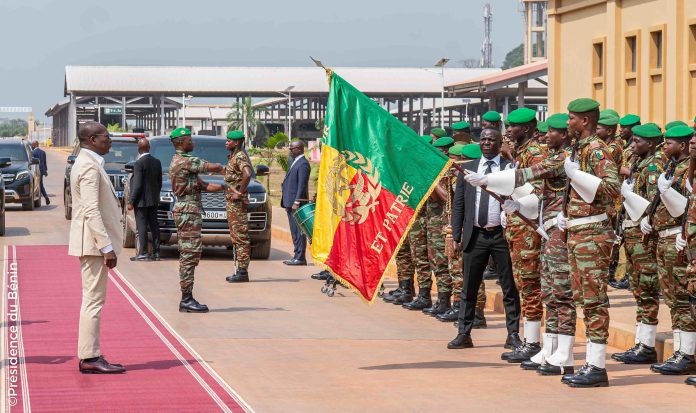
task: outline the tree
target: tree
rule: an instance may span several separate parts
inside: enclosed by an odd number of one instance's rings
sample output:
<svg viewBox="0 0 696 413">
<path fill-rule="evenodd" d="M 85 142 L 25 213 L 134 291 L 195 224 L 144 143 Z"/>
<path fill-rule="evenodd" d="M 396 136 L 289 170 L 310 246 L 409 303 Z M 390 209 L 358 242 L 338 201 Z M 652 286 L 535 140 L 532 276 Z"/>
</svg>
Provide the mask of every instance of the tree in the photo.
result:
<svg viewBox="0 0 696 413">
<path fill-rule="evenodd" d="M 521 44 L 507 53 L 503 63 L 501 67 L 504 70 L 523 65 L 524 63 L 524 46 L 525 45 Z"/>
<path fill-rule="evenodd" d="M 268 108 L 254 108 L 252 100 L 250 97 L 246 97 L 239 103 L 234 103 L 232 106 L 232 111 L 229 112 L 227 116 L 227 122 L 229 123 L 228 130 L 244 130 L 245 119 L 248 128 L 247 132 L 247 145 L 251 142 L 255 142 L 258 137 L 267 133 L 267 129 L 258 117 L 258 114 L 268 112 Z"/>
<path fill-rule="evenodd" d="M 27 136 L 28 130 L 28 124 L 26 120 L 20 119 L 13 119 L 0 123 L 0 137 Z"/>
<path fill-rule="evenodd" d="M 107 131 L 110 132 L 128 132 L 127 128 L 121 128 L 119 123 L 114 123 L 112 124 L 108 124 L 107 127 Z"/>
</svg>

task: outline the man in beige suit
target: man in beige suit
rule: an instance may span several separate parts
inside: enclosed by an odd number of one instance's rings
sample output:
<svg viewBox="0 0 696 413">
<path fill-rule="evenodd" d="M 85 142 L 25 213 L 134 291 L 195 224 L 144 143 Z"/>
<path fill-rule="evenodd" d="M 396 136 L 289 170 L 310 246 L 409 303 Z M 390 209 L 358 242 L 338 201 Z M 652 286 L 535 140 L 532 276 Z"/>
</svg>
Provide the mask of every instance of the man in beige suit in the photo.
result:
<svg viewBox="0 0 696 413">
<path fill-rule="evenodd" d="M 104 160 L 102 156 L 108 153 L 111 147 L 111 139 L 104 125 L 94 122 L 86 122 L 79 127 L 78 136 L 81 149 L 71 170 L 70 181 L 73 209 L 69 243 L 69 255 L 79 257 L 82 276 L 82 302 L 79 325 L 78 348 L 79 367 L 80 373 L 95 373 L 99 374 L 122 373 L 126 370 L 121 365 L 108 363 L 100 353 L 100 327 L 101 311 L 105 301 L 108 271 L 117 265 L 117 256 L 122 246 L 122 217 L 115 191 L 103 167 Z"/>
</svg>

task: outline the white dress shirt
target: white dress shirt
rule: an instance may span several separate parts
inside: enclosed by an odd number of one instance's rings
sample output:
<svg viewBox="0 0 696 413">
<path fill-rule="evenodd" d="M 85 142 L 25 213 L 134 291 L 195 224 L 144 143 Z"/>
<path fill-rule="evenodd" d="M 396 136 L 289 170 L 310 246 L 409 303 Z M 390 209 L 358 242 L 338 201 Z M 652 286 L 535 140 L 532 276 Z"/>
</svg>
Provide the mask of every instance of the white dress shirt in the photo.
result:
<svg viewBox="0 0 696 413">
<path fill-rule="evenodd" d="M 149 155 L 149 152 L 145 152 L 147 153 L 139 154 L 137 158 L 138 159 L 139 159 L 147 155 Z"/>
<path fill-rule="evenodd" d="M 501 206 L 499 202 L 492 197 L 490 197 L 488 207 L 488 220 L 485 228 L 495 227 L 501 225 L 500 217 L 501 211 Z M 482 174 L 487 170 L 486 162 L 491 161 L 495 162 L 491 166 L 491 172 L 500 171 L 500 156 L 496 155 L 493 159 L 488 159 L 484 156 L 481 157 L 478 167 L 477 172 Z M 476 187 L 476 194 L 475 211 L 474 222 L 474 226 L 479 227 L 478 223 L 479 207 L 480 199 L 482 190 L 481 187 Z"/>
<path fill-rule="evenodd" d="M 103 169 L 104 162 L 104 158 L 102 156 L 91 150 L 86 148 L 80 148 L 82 149 L 80 150 L 85 152 L 94 158 Z M 104 254 L 108 253 L 112 251 L 113 251 L 113 247 L 111 243 L 99 250 Z"/>
</svg>

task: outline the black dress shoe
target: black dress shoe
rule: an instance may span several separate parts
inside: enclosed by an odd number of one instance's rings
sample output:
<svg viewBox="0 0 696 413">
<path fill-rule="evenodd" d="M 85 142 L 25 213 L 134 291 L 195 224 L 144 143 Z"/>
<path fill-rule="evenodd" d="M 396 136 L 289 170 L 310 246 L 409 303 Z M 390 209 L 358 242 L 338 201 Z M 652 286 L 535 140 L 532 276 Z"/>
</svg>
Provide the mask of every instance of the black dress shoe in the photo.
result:
<svg viewBox="0 0 696 413">
<path fill-rule="evenodd" d="M 685 384 L 690 385 L 696 386 L 696 377 L 689 377 L 685 380 Z"/>
<path fill-rule="evenodd" d="M 652 370 L 664 375 L 682 375 L 696 373 L 696 364 L 694 361 L 694 356 L 685 354 L 677 351 L 674 356 L 654 369 L 651 367 Z"/>
<path fill-rule="evenodd" d="M 525 360 L 520 363 L 520 367 L 524 370 L 531 370 L 536 371 L 542 365 L 534 362 L 530 360 Z"/>
<path fill-rule="evenodd" d="M 311 278 L 317 280 L 324 280 L 324 281 L 329 278 L 330 275 L 328 271 L 324 270 L 320 272 L 315 274 L 311 274 Z"/>
<path fill-rule="evenodd" d="M 230 276 L 226 277 L 226 281 L 230 283 L 236 283 L 249 282 L 249 278 L 247 269 L 241 269 L 241 268 L 237 270 L 235 274 Z"/>
<path fill-rule="evenodd" d="M 529 359 L 540 351 L 541 351 L 540 343 L 531 343 L 525 342 L 523 346 L 519 347 L 510 353 L 502 353 L 504 354 L 508 354 L 507 358 L 503 358 L 509 363 L 520 363 Z"/>
<path fill-rule="evenodd" d="M 569 379 L 574 373 L 574 367 L 570 366 L 565 367 L 557 366 L 551 364 L 547 362 L 543 362 L 537 370 L 538 374 L 546 376 L 559 375 L 569 375 Z"/>
<path fill-rule="evenodd" d="M 45 203 L 47 206 L 51 204 L 49 203 L 51 203 L 49 198 L 47 196 L 45 199 Z"/>
<path fill-rule="evenodd" d="M 295 266 L 306 266 L 307 264 L 308 263 L 304 260 L 293 259 L 289 260 L 286 260 L 282 262 L 286 265 Z"/>
<path fill-rule="evenodd" d="M 651 364 L 656 363 L 657 359 L 657 354 L 654 347 L 649 347 L 641 343 L 639 343 L 634 350 L 624 353 L 620 361 L 626 364 Z"/>
<path fill-rule="evenodd" d="M 121 365 L 111 364 L 107 362 L 104 358 L 100 356 L 96 360 L 92 361 L 82 360 L 79 361 L 79 371 L 84 374 L 117 374 L 125 372 L 125 368 Z"/>
<path fill-rule="evenodd" d="M 161 261 L 160 253 L 159 252 L 155 252 L 152 256 L 152 259 L 155 261 Z"/>
<path fill-rule="evenodd" d="M 588 364 L 588 368 L 580 371 L 575 375 L 569 379 L 567 384 L 571 387 L 580 388 L 605 387 L 609 385 L 606 369 L 598 367 Z"/>
<path fill-rule="evenodd" d="M 182 294 L 182 299 L 180 303 L 179 310 L 180 312 L 197 313 L 206 313 L 210 311 L 207 306 L 198 302 L 193 298 L 192 294 Z"/>
<path fill-rule="evenodd" d="M 130 258 L 131 261 L 151 261 L 150 257 L 146 254 L 140 254 L 136 256 Z"/>
<path fill-rule="evenodd" d="M 514 333 L 509 334 L 507 338 L 505 343 L 504 348 L 513 350 L 523 345 L 524 344 L 522 340 L 520 338 L 518 333 L 514 331 Z"/>
<path fill-rule="evenodd" d="M 447 344 L 447 349 L 456 349 L 473 348 L 474 346 L 470 335 L 462 334 L 458 334 L 452 341 Z"/>
</svg>

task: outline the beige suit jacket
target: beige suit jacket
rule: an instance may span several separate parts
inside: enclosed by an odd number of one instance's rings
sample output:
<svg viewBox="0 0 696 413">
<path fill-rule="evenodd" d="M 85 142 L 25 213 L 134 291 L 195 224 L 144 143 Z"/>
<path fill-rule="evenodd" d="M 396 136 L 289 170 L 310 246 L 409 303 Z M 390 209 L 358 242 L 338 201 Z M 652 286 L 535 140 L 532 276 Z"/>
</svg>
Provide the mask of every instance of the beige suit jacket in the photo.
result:
<svg viewBox="0 0 696 413">
<path fill-rule="evenodd" d="M 77 157 L 70 174 L 70 184 L 73 207 L 69 241 L 69 255 L 76 256 L 99 256 L 103 255 L 100 250 L 110 244 L 116 254 L 120 253 L 122 246 L 122 215 L 117 196 L 109 178 L 104 169 L 94 157 L 82 149 Z"/>
</svg>

